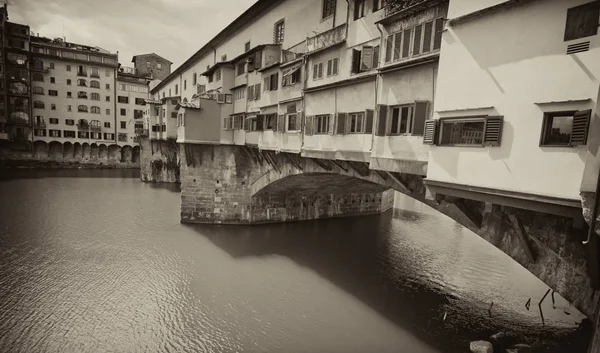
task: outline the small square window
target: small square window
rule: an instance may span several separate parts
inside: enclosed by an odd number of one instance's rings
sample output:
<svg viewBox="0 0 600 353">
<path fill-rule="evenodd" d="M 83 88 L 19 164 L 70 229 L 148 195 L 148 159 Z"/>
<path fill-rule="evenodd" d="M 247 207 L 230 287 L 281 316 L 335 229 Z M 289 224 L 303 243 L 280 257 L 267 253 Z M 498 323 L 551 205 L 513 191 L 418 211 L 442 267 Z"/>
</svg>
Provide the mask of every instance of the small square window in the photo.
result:
<svg viewBox="0 0 600 353">
<path fill-rule="evenodd" d="M 122 129 L 126 129 L 127 122 L 125 121 L 120 121 L 120 128 Z"/>
<path fill-rule="evenodd" d="M 51 83 L 55 83 L 55 77 L 51 77 L 50 80 Z"/>
<path fill-rule="evenodd" d="M 110 89 L 110 84 L 107 83 L 105 87 L 107 88 L 105 89 Z"/>
<path fill-rule="evenodd" d="M 124 108 L 120 109 L 120 115 L 122 116 L 126 116 L 126 109 L 122 109 Z"/>
<path fill-rule="evenodd" d="M 106 96 L 106 101 L 109 102 L 110 100 L 110 96 Z"/>
<path fill-rule="evenodd" d="M 575 111 L 549 112 L 544 114 L 542 128 L 542 132 L 540 140 L 540 146 L 572 146 L 585 145 L 587 142 L 588 128 L 591 114 L 591 110 Z"/>
<path fill-rule="evenodd" d="M 110 109 L 106 109 L 106 115 L 110 115 Z"/>
<path fill-rule="evenodd" d="M 49 65 L 50 69 L 55 69 L 55 67 L 54 63 L 50 63 Z"/>
<path fill-rule="evenodd" d="M 71 70 L 71 65 L 67 65 L 66 67 L 66 71 L 70 72 Z"/>
<path fill-rule="evenodd" d="M 71 85 L 72 83 L 71 79 L 67 79 L 66 81 L 67 85 Z"/>
</svg>

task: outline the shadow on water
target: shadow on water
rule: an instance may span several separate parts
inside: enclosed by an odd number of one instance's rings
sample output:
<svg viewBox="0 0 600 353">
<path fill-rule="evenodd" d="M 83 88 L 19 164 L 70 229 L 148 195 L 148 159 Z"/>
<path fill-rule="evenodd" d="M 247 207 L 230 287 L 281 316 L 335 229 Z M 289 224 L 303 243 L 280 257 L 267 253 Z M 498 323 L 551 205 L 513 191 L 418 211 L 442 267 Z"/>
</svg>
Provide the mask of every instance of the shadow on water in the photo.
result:
<svg viewBox="0 0 600 353">
<path fill-rule="evenodd" d="M 140 169 L 40 169 L 24 169 L 0 169 L 0 181 L 8 181 L 20 179 L 33 179 L 56 178 L 140 178 Z"/>
<path fill-rule="evenodd" d="M 391 231 L 392 218 L 397 218 L 410 222 L 419 220 L 423 215 L 415 212 L 397 210 L 377 216 L 354 217 L 339 219 L 329 219 L 307 222 L 284 223 L 256 226 L 221 226 L 187 225 L 225 251 L 233 258 L 283 256 L 302 266 L 309 268 L 375 310 L 381 315 L 443 352 L 463 352 L 471 340 L 484 338 L 515 325 L 506 319 L 482 315 L 464 318 L 469 322 L 469 327 L 444 321 L 444 309 L 456 302 L 458 298 L 440 288 L 435 288 L 418 273 L 409 273 L 405 275 L 394 275 L 391 267 L 399 268 L 406 272 L 414 271 L 415 265 L 408 256 L 391 259 L 381 255 L 388 253 L 390 244 L 388 238 Z M 558 333 L 556 328 L 538 327 L 533 334 L 537 339 L 548 340 L 568 335 L 574 338 L 561 340 L 561 347 L 550 347 L 543 352 L 585 352 L 587 344 L 586 334 L 579 332 L 575 335 L 584 335 L 583 339 L 574 336 L 573 329 Z M 531 327 L 515 327 L 514 335 L 522 337 L 532 334 Z M 473 313 L 462 313 L 467 316 Z"/>
</svg>

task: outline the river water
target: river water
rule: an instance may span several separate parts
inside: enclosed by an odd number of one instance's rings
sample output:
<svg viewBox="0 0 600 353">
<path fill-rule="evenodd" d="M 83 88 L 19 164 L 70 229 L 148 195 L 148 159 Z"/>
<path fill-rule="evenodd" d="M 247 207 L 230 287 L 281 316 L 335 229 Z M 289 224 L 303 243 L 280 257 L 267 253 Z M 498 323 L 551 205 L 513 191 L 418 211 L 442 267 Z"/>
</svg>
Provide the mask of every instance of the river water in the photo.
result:
<svg viewBox="0 0 600 353">
<path fill-rule="evenodd" d="M 550 297 L 542 304 L 544 323 L 536 306 L 548 287 L 486 241 L 426 206 L 406 198 L 396 197 L 396 210 L 376 216 L 257 226 L 193 226 L 179 224 L 180 197 L 176 186 L 143 184 L 136 171 L 67 171 L 0 171 L 0 352 L 410 352 L 467 352 L 469 340 L 483 339 L 497 331 L 506 331 L 533 341 L 548 340 L 556 351 L 583 352 L 582 340 L 574 331 L 583 316 L 557 294 L 554 309 Z M 529 312 L 524 305 L 530 297 L 533 303 Z"/>
</svg>

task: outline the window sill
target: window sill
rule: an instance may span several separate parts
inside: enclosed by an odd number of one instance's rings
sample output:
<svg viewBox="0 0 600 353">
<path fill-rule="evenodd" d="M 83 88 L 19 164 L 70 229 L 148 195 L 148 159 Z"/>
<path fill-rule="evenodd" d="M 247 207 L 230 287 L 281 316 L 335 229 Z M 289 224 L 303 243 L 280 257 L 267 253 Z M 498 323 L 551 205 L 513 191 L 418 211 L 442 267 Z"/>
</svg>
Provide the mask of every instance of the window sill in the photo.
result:
<svg viewBox="0 0 600 353">
<path fill-rule="evenodd" d="M 568 148 L 581 147 L 577 145 L 565 144 L 540 144 L 539 147 L 561 148 L 561 147 L 566 148 Z M 584 146 L 586 145 L 581 145 Z"/>
<path fill-rule="evenodd" d="M 443 147 L 467 147 L 476 148 L 491 147 L 495 147 L 493 146 L 486 146 L 482 144 L 437 144 L 434 146 Z"/>
</svg>

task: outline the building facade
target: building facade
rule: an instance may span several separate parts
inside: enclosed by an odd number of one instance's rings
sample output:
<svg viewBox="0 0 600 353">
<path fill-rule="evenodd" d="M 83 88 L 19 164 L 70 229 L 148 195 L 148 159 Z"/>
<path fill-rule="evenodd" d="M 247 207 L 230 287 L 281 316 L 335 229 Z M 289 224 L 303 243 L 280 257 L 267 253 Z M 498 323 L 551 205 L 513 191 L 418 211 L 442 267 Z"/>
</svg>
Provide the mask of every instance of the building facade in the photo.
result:
<svg viewBox="0 0 600 353">
<path fill-rule="evenodd" d="M 120 67 L 117 72 L 116 99 L 116 130 L 117 144 L 122 145 L 135 145 L 139 144 L 139 135 L 144 135 L 144 113 L 147 109 L 146 102 L 149 96 L 148 78 L 139 74 L 135 67 Z"/>
<path fill-rule="evenodd" d="M 34 141 L 69 143 L 108 144 L 114 143 L 116 139 L 115 112 L 115 82 L 118 63 L 117 55 L 97 48 L 65 42 L 59 38 L 53 40 L 41 37 L 32 37 L 32 73 L 33 129 Z"/>
<path fill-rule="evenodd" d="M 171 72 L 171 68 L 172 62 L 154 53 L 146 54 L 137 55 L 132 58 L 132 63 L 134 63 L 135 73 L 136 75 L 157 80 L 162 80 L 169 76 Z"/>
<path fill-rule="evenodd" d="M 15 23 L 9 22 L 6 4 L 1 10 L 2 54 L 2 83 L 1 92 L 2 106 L 0 120 L 0 143 L 12 149 L 23 150 L 32 150 L 32 135 L 30 74 L 30 60 L 29 56 L 30 44 L 30 35 L 29 26 Z"/>
<path fill-rule="evenodd" d="M 449 21 L 443 36 L 442 53 L 437 77 L 436 100 L 427 142 L 431 144 L 428 163 L 427 182 L 432 191 L 440 195 L 457 195 L 467 189 L 479 198 L 489 194 L 501 196 L 516 203 L 523 199 L 532 199 L 550 206 L 569 206 L 575 209 L 581 207 L 581 191 L 594 192 L 598 173 L 597 134 L 589 133 L 598 129 L 598 107 L 600 67 L 600 38 L 598 28 L 600 6 L 598 2 L 582 0 L 528 2 L 518 5 L 490 0 L 473 3 L 466 1 L 452 0 L 448 10 Z M 484 40 L 494 32 L 494 42 Z"/>
</svg>

